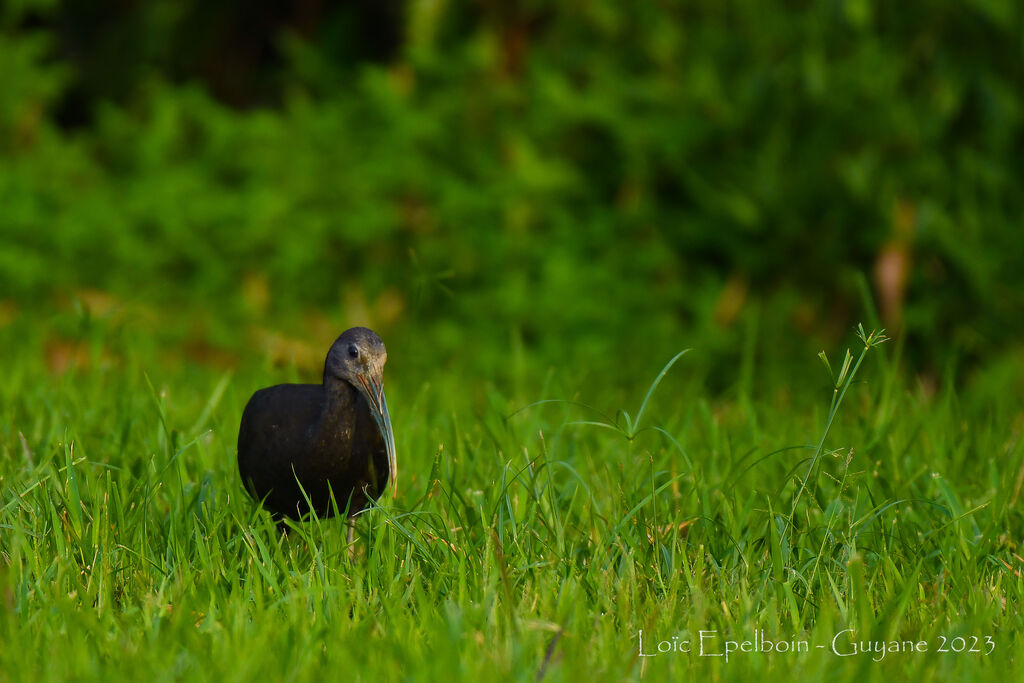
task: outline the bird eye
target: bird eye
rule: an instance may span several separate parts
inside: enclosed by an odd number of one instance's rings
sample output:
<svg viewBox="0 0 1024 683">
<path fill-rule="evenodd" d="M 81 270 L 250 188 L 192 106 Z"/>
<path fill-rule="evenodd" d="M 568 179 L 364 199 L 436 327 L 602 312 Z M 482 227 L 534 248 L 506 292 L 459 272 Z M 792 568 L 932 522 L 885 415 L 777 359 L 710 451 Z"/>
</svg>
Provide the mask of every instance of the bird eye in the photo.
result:
<svg viewBox="0 0 1024 683">
<path fill-rule="evenodd" d="M 354 359 L 358 357 L 359 354 L 357 346 L 354 344 L 350 344 L 348 348 L 348 353 L 349 357 Z"/>
</svg>

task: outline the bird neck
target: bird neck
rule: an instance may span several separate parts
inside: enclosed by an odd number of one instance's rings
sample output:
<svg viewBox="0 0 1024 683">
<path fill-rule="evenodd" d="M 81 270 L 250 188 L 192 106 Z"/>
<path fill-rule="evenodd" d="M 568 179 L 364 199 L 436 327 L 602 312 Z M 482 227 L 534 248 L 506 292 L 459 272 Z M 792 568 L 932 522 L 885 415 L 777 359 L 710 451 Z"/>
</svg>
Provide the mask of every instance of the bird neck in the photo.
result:
<svg viewBox="0 0 1024 683">
<path fill-rule="evenodd" d="M 325 399 L 321 416 L 321 430 L 332 433 L 345 428 L 347 422 L 353 413 L 352 408 L 358 401 L 358 392 L 351 384 L 343 380 L 336 379 L 323 382 Z"/>
</svg>

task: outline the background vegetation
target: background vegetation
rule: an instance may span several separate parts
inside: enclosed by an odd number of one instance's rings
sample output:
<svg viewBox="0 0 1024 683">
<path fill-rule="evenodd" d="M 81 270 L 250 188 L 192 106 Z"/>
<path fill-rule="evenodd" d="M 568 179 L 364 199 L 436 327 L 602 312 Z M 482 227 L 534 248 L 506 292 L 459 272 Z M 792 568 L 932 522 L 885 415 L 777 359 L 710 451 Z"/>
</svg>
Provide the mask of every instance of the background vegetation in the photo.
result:
<svg viewBox="0 0 1024 683">
<path fill-rule="evenodd" d="M 905 636 L 995 635 L 994 656 L 889 659 L 882 666 L 842 659 L 845 675 L 940 677 L 1019 670 L 1021 491 L 1024 378 L 1024 155 L 1024 17 L 1018 4 L 993 0 L 942 3 L 686 1 L 657 3 L 433 1 L 248 3 L 15 0 L 0 7 L 0 680 L 40 668 L 51 677 L 249 676 L 308 678 L 329 665 L 369 680 L 502 670 L 515 680 L 693 671 L 743 679 L 756 674 L 830 676 L 835 657 L 752 658 L 732 669 L 704 659 L 636 657 L 636 630 L 691 634 L 702 628 L 824 639 L 841 627 Z M 239 412 L 252 389 L 281 381 L 315 380 L 333 337 L 353 323 L 374 327 L 389 345 L 387 385 L 405 479 L 398 499 L 367 517 L 355 565 L 347 563 L 338 525 L 306 527 L 297 543 L 281 542 L 237 487 L 233 453 Z M 840 377 L 844 347 L 859 355 L 858 321 L 894 338 L 871 352 L 853 384 Z M 641 419 L 636 409 L 665 363 L 684 347 L 693 348 L 667 374 Z M 851 387 L 824 438 L 830 398 Z M 526 405 L 541 399 L 581 400 L 600 412 L 565 404 Z M 832 365 L 826 373 L 813 356 L 824 348 Z"/>
</svg>

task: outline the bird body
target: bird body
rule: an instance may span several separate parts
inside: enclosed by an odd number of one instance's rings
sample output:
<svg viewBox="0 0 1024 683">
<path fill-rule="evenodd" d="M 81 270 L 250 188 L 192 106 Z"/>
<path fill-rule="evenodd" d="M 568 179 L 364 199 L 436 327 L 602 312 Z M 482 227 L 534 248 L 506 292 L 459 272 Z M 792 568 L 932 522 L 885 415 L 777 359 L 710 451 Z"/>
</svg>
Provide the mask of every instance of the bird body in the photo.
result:
<svg viewBox="0 0 1024 683">
<path fill-rule="evenodd" d="M 393 436 L 381 378 L 386 351 L 378 336 L 366 328 L 352 328 L 341 335 L 329 351 L 322 384 L 283 384 L 256 390 L 243 411 L 238 440 L 238 462 L 241 479 L 249 494 L 277 517 L 286 516 L 297 519 L 309 513 L 328 518 L 336 510 L 354 515 L 382 494 L 390 477 L 393 484 L 396 473 Z"/>
</svg>

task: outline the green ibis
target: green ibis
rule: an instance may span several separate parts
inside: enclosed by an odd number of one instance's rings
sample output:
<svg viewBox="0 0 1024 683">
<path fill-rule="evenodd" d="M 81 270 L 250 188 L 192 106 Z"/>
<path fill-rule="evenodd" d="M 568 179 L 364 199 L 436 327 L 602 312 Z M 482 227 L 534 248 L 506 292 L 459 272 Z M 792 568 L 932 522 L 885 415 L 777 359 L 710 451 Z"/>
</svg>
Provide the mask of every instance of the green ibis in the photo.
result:
<svg viewBox="0 0 1024 683">
<path fill-rule="evenodd" d="M 281 523 L 284 516 L 298 520 L 311 513 L 321 517 L 331 517 L 336 509 L 350 516 L 349 539 L 352 533 L 351 517 L 382 495 L 390 478 L 393 493 L 397 493 L 395 448 L 392 425 L 382 386 L 382 375 L 387 356 L 385 345 L 375 331 L 359 326 L 343 332 L 327 353 L 322 384 L 280 384 L 255 391 L 243 411 L 238 438 L 238 465 L 242 481 L 248 493 Z"/>
</svg>

